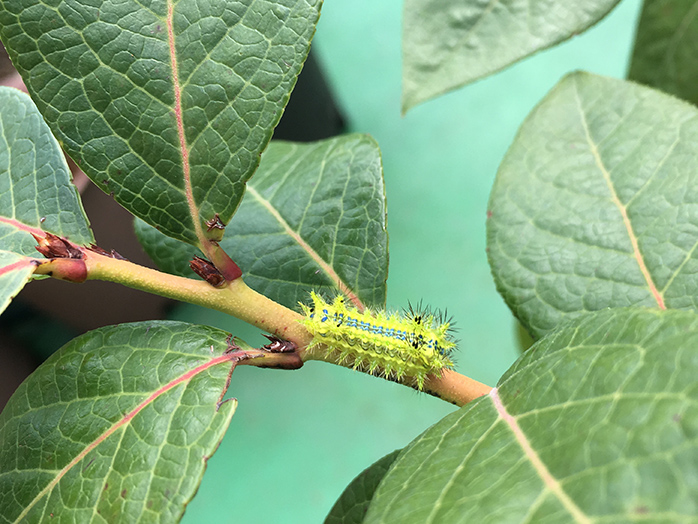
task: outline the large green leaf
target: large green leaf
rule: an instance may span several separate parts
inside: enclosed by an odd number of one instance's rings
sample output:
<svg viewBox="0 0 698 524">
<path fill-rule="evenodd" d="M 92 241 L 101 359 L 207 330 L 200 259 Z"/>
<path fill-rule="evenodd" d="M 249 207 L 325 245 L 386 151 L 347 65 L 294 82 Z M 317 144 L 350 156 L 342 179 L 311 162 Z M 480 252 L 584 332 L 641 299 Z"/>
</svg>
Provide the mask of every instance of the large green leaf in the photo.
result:
<svg viewBox="0 0 698 524">
<path fill-rule="evenodd" d="M 172 0 L 152 2 L 71 0 L 67 2 L 24 0 L 1 0 L 0 5 L 0 35 L 35 101 L 62 145 L 94 182 L 136 215 L 173 237 L 196 244 L 204 237 L 205 223 L 217 214 L 227 223 L 241 200 L 246 180 L 252 175 L 279 119 L 306 56 L 318 17 L 321 0 Z"/>
<path fill-rule="evenodd" d="M 497 286 L 510 308 L 536 338 L 556 326 L 562 318 L 609 307 L 639 306 L 692 309 L 698 307 L 698 263 L 695 249 L 698 244 L 698 112 L 693 106 L 656 91 L 623 81 L 578 72 L 563 79 L 527 118 L 500 166 L 489 203 L 488 238 L 489 259 Z"/>
<path fill-rule="evenodd" d="M 359 524 L 363 523 L 371 500 L 378 486 L 402 450 L 396 450 L 383 457 L 366 469 L 354 479 L 344 491 L 333 507 L 325 520 L 325 524 Z"/>
<path fill-rule="evenodd" d="M 232 360 L 226 352 L 226 333 L 215 329 L 175 322 L 145 322 L 102 328 L 88 333 L 72 341 L 49 359 L 19 387 L 0 416 L 0 522 L 45 522 L 53 518 L 61 522 L 176 522 L 195 493 L 209 458 L 219 444 L 235 410 L 235 401 L 216 405 L 225 387 Z"/>
<path fill-rule="evenodd" d="M 698 316 L 690 312 L 629 309 L 590 313 L 541 340 L 508 371 L 492 393 L 446 417 L 415 440 L 392 465 L 372 501 L 365 523 L 464 523 L 574 522 L 578 523 L 695 522 L 698 511 Z"/>
<path fill-rule="evenodd" d="M 37 255 L 36 242 L 31 233 L 42 237 L 46 230 L 80 244 L 93 242 L 93 237 L 78 194 L 71 181 L 71 174 L 58 144 L 30 98 L 16 89 L 0 86 L 0 313 L 31 277 L 34 266 L 29 258 Z"/>
<path fill-rule="evenodd" d="M 565 40 L 587 29 L 602 18 L 617 4 L 620 0 L 590 0 L 580 1 L 558 0 L 495 0 L 474 2 L 470 0 L 405 0 L 403 31 L 403 112 L 420 103 L 495 72 L 527 56 Z"/>
<path fill-rule="evenodd" d="M 628 78 L 658 88 L 692 102 L 698 105 L 698 2 L 683 0 L 646 0 L 644 5 L 636 35 L 636 40 Z"/>
<path fill-rule="evenodd" d="M 384 306 L 388 263 L 385 196 L 380 151 L 374 140 L 365 135 L 349 135 L 308 144 L 273 142 L 264 154 L 258 171 L 248 184 L 247 194 L 237 214 L 228 226 L 221 244 L 242 268 L 245 281 L 256 290 L 290 307 L 307 300 L 309 290 L 324 287 L 354 292 L 366 304 Z M 198 251 L 163 235 L 141 222 L 136 227 L 141 242 L 148 253 L 163 270 L 186 276 L 192 275 L 187 263 Z"/>
</svg>

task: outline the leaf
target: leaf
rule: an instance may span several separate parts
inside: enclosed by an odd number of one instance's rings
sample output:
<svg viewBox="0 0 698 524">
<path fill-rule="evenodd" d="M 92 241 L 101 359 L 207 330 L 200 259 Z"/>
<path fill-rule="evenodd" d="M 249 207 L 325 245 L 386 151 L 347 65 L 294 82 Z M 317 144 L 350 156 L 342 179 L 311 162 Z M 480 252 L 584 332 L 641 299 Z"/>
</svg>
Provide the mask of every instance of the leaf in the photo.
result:
<svg viewBox="0 0 698 524">
<path fill-rule="evenodd" d="M 698 2 L 671 0 L 645 1 L 636 34 L 636 39 L 628 78 L 662 90 L 698 105 L 698 61 L 695 56 L 698 49 Z"/>
<path fill-rule="evenodd" d="M 371 500 L 381 481 L 402 450 L 396 450 L 382 458 L 366 469 L 354 479 L 344 491 L 333 507 L 325 520 L 325 524 L 359 524 L 363 523 Z"/>
<path fill-rule="evenodd" d="M 176 322 L 144 322 L 97 329 L 73 340 L 50 358 L 19 387 L 0 416 L 0 521 L 44 522 L 56 517 L 57 521 L 136 522 L 140 520 L 174 522 L 180 518 L 200 483 L 207 461 L 219 444 L 235 410 L 235 402 L 217 403 L 226 386 L 226 379 L 231 367 L 231 356 L 227 354 L 226 333 L 216 329 Z"/>
<path fill-rule="evenodd" d="M 35 265 L 30 258 L 6 251 L 0 250 L 0 314 L 4 311 L 11 301 L 31 278 L 34 271 Z"/>
<path fill-rule="evenodd" d="M 542 339 L 513 365 L 493 392 L 444 418 L 414 441 L 393 464 L 372 500 L 365 523 L 437 523 L 467 522 L 488 523 L 519 522 L 695 522 L 698 505 L 698 401 L 695 378 L 698 371 L 698 317 L 691 312 L 629 309 L 590 313 Z"/>
<path fill-rule="evenodd" d="M 160 270 L 172 274 L 193 278 L 195 274 L 190 268 L 189 263 L 194 256 L 205 256 L 198 248 L 167 236 L 157 230 L 140 219 L 136 218 L 134 222 L 134 228 L 138 239 L 144 250 L 157 265 Z M 244 209 L 244 200 L 240 207 Z"/>
<path fill-rule="evenodd" d="M 388 262 L 388 240 L 386 228 L 386 205 L 380 151 L 374 140 L 365 135 L 347 135 L 309 144 L 299 144 L 274 141 L 263 155 L 259 170 L 248 184 L 248 192 L 237 214 L 228 226 L 221 245 L 236 261 L 242 269 L 245 280 L 252 288 L 289 307 L 295 307 L 299 301 L 307 301 L 310 289 L 338 288 L 346 294 L 355 293 L 364 303 L 382 307 L 385 303 Z M 138 222 L 136 229 L 144 249 L 163 270 L 186 276 L 192 276 L 187 263 L 198 252 L 166 237 Z"/>
<path fill-rule="evenodd" d="M 520 322 L 516 322 L 516 336 L 517 348 L 520 354 L 531 347 L 534 342 L 533 338 L 523 326 Z"/>
<path fill-rule="evenodd" d="M 130 211 L 169 235 L 195 245 L 203 242 L 205 222 L 217 214 L 227 223 L 241 200 L 246 180 L 252 175 L 279 119 L 306 56 L 318 17 L 321 0 L 239 0 L 170 0 L 145 4 L 133 0 L 97 3 L 81 0 L 58 4 L 31 0 L 4 0 L 0 5 L 0 36 L 41 112 L 68 153 L 97 185 Z"/>
<path fill-rule="evenodd" d="M 581 2 L 538 0 L 495 0 L 474 2 L 466 0 L 445 2 L 438 0 L 405 0 L 403 31 L 403 86 L 402 109 L 403 113 L 418 104 L 498 71 L 533 53 L 552 46 L 584 31 L 600 20 L 617 4 L 619 0 L 588 0 Z"/>
<path fill-rule="evenodd" d="M 698 244 L 698 221 L 693 210 L 698 202 L 698 112 L 693 106 L 636 84 L 578 72 L 563 79 L 527 118 L 500 166 L 489 203 L 488 238 L 489 259 L 497 286 L 510 308 L 534 337 L 539 337 L 560 323 L 562 318 L 609 307 L 640 306 L 695 310 L 698 303 L 698 266 L 695 249 Z"/>
<path fill-rule="evenodd" d="M 85 213 L 61 149 L 29 97 L 16 89 L 0 86 L 0 249 L 28 256 L 37 256 L 36 243 L 30 232 L 43 237 L 43 231 L 48 231 L 79 244 L 94 242 Z"/>
<path fill-rule="evenodd" d="M 38 256 L 35 239 L 30 235 L 44 236 L 44 232 L 48 231 L 81 244 L 90 243 L 94 240 L 77 191 L 72 182 L 71 174 L 61 149 L 29 97 L 16 89 L 0 86 L 0 313 L 4 311 L 12 300 L 30 279 L 35 266 L 30 257 Z"/>
</svg>

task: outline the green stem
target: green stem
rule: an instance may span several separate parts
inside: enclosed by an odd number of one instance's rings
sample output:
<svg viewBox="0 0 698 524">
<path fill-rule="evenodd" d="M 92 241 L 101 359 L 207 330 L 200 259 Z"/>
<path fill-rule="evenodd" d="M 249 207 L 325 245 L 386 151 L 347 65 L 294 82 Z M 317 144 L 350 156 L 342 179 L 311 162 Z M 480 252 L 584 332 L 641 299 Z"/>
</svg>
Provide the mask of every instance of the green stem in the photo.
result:
<svg viewBox="0 0 698 524">
<path fill-rule="evenodd" d="M 305 351 L 313 337 L 300 322 L 303 316 L 273 301 L 251 289 L 239 278 L 221 287 L 214 287 L 206 282 L 168 274 L 123 260 L 116 259 L 83 249 L 83 259 L 53 259 L 39 264 L 34 272 L 79 281 L 71 278 L 76 264 L 86 270 L 87 280 L 101 280 L 115 282 L 134 288 L 162 296 L 216 310 L 231 315 L 274 335 L 294 343 L 299 350 L 293 354 L 269 353 L 268 358 L 247 360 L 240 364 L 259 366 L 294 367 L 297 361 L 320 360 L 344 366 L 325 351 Z M 454 404 L 461 406 L 489 392 L 492 388 L 448 369 L 439 376 L 429 376 L 425 382 L 424 391 Z M 84 278 L 82 270 L 79 277 Z"/>
<path fill-rule="evenodd" d="M 138 265 L 130 262 L 109 257 L 88 251 L 84 251 L 84 262 L 87 269 L 87 280 L 100 280 L 116 282 L 130 287 L 166 297 L 220 311 L 235 317 L 286 340 L 292 341 L 299 348 L 305 348 L 312 338 L 305 328 L 298 322 L 303 316 L 273 301 L 251 289 L 239 278 L 220 288 L 213 287 L 206 282 L 172 275 Z M 47 275 L 54 264 L 44 264 L 36 268 L 38 273 Z"/>
<path fill-rule="evenodd" d="M 424 383 L 423 392 L 430 394 L 455 405 L 462 406 L 480 397 L 490 393 L 493 388 L 449 369 L 445 369 L 438 375 L 428 375 Z M 351 368 L 353 363 L 339 360 L 340 352 L 328 352 L 324 350 L 319 345 L 312 351 L 305 351 L 301 358 L 305 361 L 312 360 L 322 361 Z M 402 382 L 406 386 L 419 390 L 416 385 Z"/>
</svg>

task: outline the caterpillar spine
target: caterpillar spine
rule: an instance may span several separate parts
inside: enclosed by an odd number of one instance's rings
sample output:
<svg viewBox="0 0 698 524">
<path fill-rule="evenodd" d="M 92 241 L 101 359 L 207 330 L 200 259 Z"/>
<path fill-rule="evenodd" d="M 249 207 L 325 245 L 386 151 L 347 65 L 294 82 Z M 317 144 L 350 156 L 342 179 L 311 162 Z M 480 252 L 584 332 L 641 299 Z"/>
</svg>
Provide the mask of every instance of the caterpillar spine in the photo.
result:
<svg viewBox="0 0 698 524">
<path fill-rule="evenodd" d="M 334 353 L 340 353 L 334 357 L 338 363 L 414 386 L 422 391 L 427 374 L 439 374 L 445 369 L 450 369 L 454 366 L 450 356 L 456 345 L 451 336 L 449 322 L 441 322 L 437 315 L 428 312 L 422 313 L 411 311 L 406 315 L 366 310 L 362 312 L 352 307 L 347 307 L 344 296 L 337 296 L 331 304 L 315 293 L 311 292 L 312 306 L 301 304 L 305 317 L 301 321 L 313 337 L 308 349 L 312 351 L 324 348 L 328 357 Z"/>
</svg>

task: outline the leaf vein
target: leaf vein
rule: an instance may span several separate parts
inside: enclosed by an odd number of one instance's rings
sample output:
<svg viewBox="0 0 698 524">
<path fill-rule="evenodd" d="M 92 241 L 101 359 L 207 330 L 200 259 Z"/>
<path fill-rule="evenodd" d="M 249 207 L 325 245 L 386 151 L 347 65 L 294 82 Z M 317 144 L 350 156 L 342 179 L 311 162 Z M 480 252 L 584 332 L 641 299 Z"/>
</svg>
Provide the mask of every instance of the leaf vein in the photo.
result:
<svg viewBox="0 0 698 524">
<path fill-rule="evenodd" d="M 592 520 L 584 514 L 576 504 L 562 488 L 559 482 L 551 473 L 531 445 L 528 439 L 521 429 L 513 416 L 509 414 L 502 402 L 498 394 L 498 388 L 495 388 L 488 394 L 498 414 L 499 419 L 503 420 L 509 427 L 519 445 L 532 466 L 547 488 L 561 503 L 576 523 L 591 524 Z"/>
<path fill-rule="evenodd" d="M 583 127 L 590 150 L 601 173 L 603 178 L 607 185 L 611 195 L 611 200 L 619 210 L 629 237 L 636 260 L 645 279 L 650 292 L 654 298 L 657 304 L 660 309 L 666 309 L 663 297 L 657 288 L 647 267 L 643 256 L 640 250 L 637 237 L 633 229 L 633 226 L 628 216 L 626 207 L 620 200 L 617 194 L 610 175 L 601 158 L 598 149 L 591 136 L 584 110 L 582 106 L 577 86 L 575 83 L 575 96 L 579 112 L 581 123 Z"/>
</svg>

